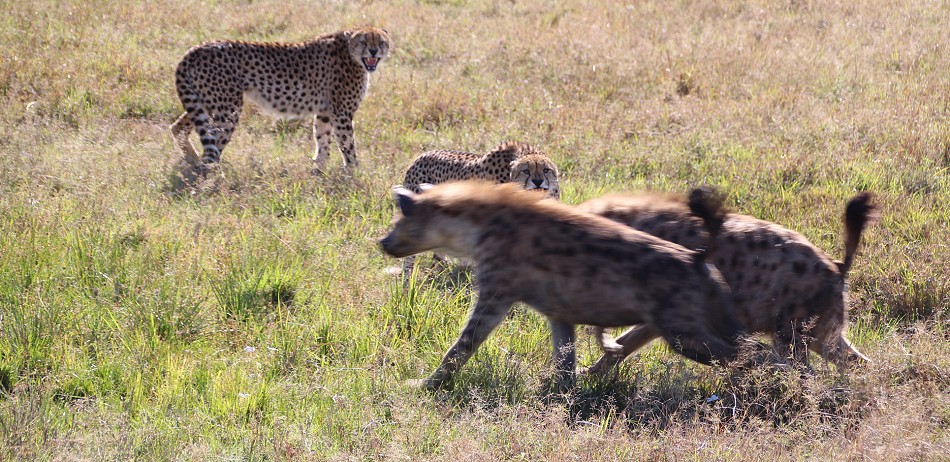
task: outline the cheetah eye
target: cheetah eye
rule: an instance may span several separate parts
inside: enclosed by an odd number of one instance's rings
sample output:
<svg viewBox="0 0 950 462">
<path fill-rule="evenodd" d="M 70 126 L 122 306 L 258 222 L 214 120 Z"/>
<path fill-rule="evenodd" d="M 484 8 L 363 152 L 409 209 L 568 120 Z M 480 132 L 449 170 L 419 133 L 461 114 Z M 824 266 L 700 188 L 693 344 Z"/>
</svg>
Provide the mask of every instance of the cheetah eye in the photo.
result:
<svg viewBox="0 0 950 462">
<path fill-rule="evenodd" d="M 530 174 L 530 169 L 526 169 L 528 168 L 522 170 L 522 173 L 526 174 Z"/>
<path fill-rule="evenodd" d="M 543 173 L 549 173 L 550 171 L 550 169 L 548 168 L 544 168 L 543 171 Z"/>
</svg>

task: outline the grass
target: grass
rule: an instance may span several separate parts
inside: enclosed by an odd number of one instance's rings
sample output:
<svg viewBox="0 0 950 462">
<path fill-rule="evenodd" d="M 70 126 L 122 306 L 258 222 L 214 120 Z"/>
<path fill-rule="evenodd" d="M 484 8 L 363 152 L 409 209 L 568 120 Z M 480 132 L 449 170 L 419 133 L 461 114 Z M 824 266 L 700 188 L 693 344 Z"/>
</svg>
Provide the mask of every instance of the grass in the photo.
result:
<svg viewBox="0 0 950 462">
<path fill-rule="evenodd" d="M 950 207 L 950 149 L 946 5 L 939 2 L 649 2 L 453 1 L 337 2 L 54 2 L 0 2 L 0 309 L 0 458 L 7 460 L 232 460 L 763 460 L 939 460 L 950 451 L 950 340 L 946 325 L 950 311 Z M 428 270 L 408 292 L 386 268 L 399 264 L 375 248 L 393 216 L 389 192 L 414 154 L 430 148 L 458 148 L 482 152 L 506 139 L 524 139 L 549 153 L 562 170 L 562 199 L 573 204 L 609 191 L 659 190 L 681 192 L 702 182 L 722 186 L 733 209 L 798 229 L 834 257 L 843 254 L 841 215 L 846 199 L 862 189 L 876 192 L 884 214 L 868 231 L 851 274 L 851 339 L 875 363 L 843 376 L 823 365 L 811 379 L 764 371 L 742 375 L 689 363 L 656 344 L 624 363 L 615 376 L 584 380 L 568 395 L 549 394 L 549 338 L 544 321 L 528 309 L 517 309 L 464 369 L 452 390 L 427 395 L 403 383 L 431 372 L 456 335 L 474 296 L 464 276 Z M 181 112 L 173 87 L 173 68 L 189 46 L 213 38 L 293 41 L 365 22 L 385 26 L 396 42 L 392 59 L 381 66 L 355 120 L 361 169 L 351 177 L 339 175 L 339 155 L 326 178 L 309 176 L 312 142 L 307 125 L 279 123 L 247 108 L 218 174 L 194 185 L 181 178 L 180 157 L 166 128 Z M 581 364 L 596 359 L 595 342 L 581 334 Z"/>
</svg>

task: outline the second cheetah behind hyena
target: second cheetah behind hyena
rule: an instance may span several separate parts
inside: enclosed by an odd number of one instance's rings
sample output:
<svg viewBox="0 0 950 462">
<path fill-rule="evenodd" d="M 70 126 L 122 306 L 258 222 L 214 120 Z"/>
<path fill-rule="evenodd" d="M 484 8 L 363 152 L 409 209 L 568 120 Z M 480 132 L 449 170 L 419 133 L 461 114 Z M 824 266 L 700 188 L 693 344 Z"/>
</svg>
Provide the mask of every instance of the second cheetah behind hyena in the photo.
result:
<svg viewBox="0 0 950 462">
<path fill-rule="evenodd" d="M 404 189 L 396 190 L 402 215 L 389 235 L 380 241 L 383 251 L 397 258 L 439 248 L 475 261 L 478 299 L 459 338 L 445 355 L 436 371 L 421 383 L 426 389 L 444 386 L 506 316 L 513 303 L 524 302 L 545 316 L 552 330 L 553 358 L 560 385 L 570 384 L 575 368 L 575 325 L 582 324 L 610 327 L 637 324 L 652 326 L 680 354 L 703 363 L 737 361 L 745 335 L 740 323 L 731 313 L 728 289 L 714 268 L 703 263 L 701 254 L 617 223 L 520 189 L 516 184 L 495 185 L 482 182 L 458 182 L 439 185 L 418 195 Z"/>
<path fill-rule="evenodd" d="M 727 214 L 718 235 L 710 240 L 701 223 L 682 200 L 658 195 L 615 195 L 594 199 L 579 205 L 580 209 L 603 216 L 664 239 L 692 248 L 708 248 L 707 259 L 721 271 L 732 291 L 736 313 L 748 332 L 772 334 L 774 352 L 784 358 L 791 358 L 808 368 L 807 351 L 811 349 L 843 370 L 850 363 L 867 361 L 866 357 L 853 347 L 844 336 L 847 319 L 847 274 L 858 248 L 863 229 L 877 214 L 869 193 L 860 193 L 848 202 L 845 213 L 845 256 L 842 262 L 834 261 L 800 234 L 777 224 L 738 214 Z M 620 354 L 604 354 L 589 371 L 597 373 L 608 370 L 625 357 L 661 334 L 652 326 L 636 326 L 617 339 L 622 346 Z"/>
<path fill-rule="evenodd" d="M 471 180 L 482 180 L 499 183 L 513 182 L 519 184 L 523 189 L 543 191 L 547 197 L 560 199 L 557 167 L 547 155 L 526 143 L 511 141 L 506 141 L 484 155 L 452 150 L 434 150 L 425 152 L 416 157 L 407 169 L 402 186 L 415 193 L 421 192 L 419 185 L 424 184 L 434 185 L 450 181 Z"/>
<path fill-rule="evenodd" d="M 553 161 L 544 153 L 528 144 L 514 141 L 506 141 L 484 155 L 452 150 L 434 150 L 425 152 L 416 157 L 407 169 L 402 186 L 415 193 L 421 193 L 420 185 L 427 184 L 433 185 L 451 181 L 470 180 L 482 180 L 498 183 L 516 183 L 526 190 L 536 190 L 544 193 L 547 198 L 560 199 L 560 192 L 558 178 L 559 172 Z M 414 257 L 404 258 L 403 267 L 404 284 L 408 285 L 414 264 Z"/>
<path fill-rule="evenodd" d="M 368 26 L 328 34 L 303 43 L 267 43 L 232 41 L 216 41 L 204 43 L 189 50 L 178 65 L 175 76 L 177 92 L 185 111 L 170 127 L 174 138 L 188 162 L 198 167 L 219 162 L 223 150 L 230 140 L 241 113 L 245 98 L 258 106 L 265 112 L 280 118 L 313 117 L 313 133 L 316 145 L 314 160 L 318 170 L 329 160 L 330 132 L 335 134 L 347 168 L 357 164 L 355 143 L 353 135 L 353 118 L 367 90 L 369 74 L 388 56 L 391 41 L 386 30 Z M 188 137 L 192 130 L 197 131 L 204 149 L 201 159 Z"/>
</svg>

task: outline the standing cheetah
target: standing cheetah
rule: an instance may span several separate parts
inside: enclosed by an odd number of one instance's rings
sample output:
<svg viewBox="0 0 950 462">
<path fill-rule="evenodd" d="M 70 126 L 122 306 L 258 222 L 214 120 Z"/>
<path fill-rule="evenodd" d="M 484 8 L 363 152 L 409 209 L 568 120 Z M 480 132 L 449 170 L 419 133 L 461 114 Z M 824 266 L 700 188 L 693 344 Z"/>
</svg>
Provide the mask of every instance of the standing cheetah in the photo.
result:
<svg viewBox="0 0 950 462">
<path fill-rule="evenodd" d="M 368 88 L 368 76 L 388 56 L 391 42 L 386 30 L 368 26 L 332 33 L 303 43 L 267 43 L 232 41 L 216 41 L 204 43 L 189 50 L 178 65 L 175 76 L 178 95 L 186 111 L 170 127 L 173 136 L 187 161 L 197 167 L 219 162 L 224 148 L 229 142 L 240 115 L 245 98 L 273 116 L 280 118 L 299 118 L 312 116 L 316 151 L 313 159 L 319 171 L 329 158 L 330 133 L 334 131 L 346 167 L 357 166 L 352 120 Z M 188 137 L 193 129 L 197 131 L 203 146 L 203 155 L 200 159 Z"/>
<path fill-rule="evenodd" d="M 379 242 L 384 252 L 398 258 L 438 248 L 475 260 L 478 298 L 464 329 L 435 372 L 420 384 L 428 389 L 444 386 L 506 316 L 513 303 L 524 302 L 546 316 L 552 331 L 553 357 L 559 385 L 571 385 L 575 364 L 574 336 L 577 323 L 610 327 L 641 323 L 656 329 L 679 354 L 706 364 L 716 361 L 732 363 L 738 359 L 745 334 L 739 322 L 731 313 L 728 289 L 715 268 L 703 263 L 702 254 L 606 219 L 520 189 L 517 185 L 467 181 L 438 185 L 418 195 L 402 188 L 396 191 L 402 216 L 390 234 Z"/>
<path fill-rule="evenodd" d="M 603 216 L 636 229 L 690 248 L 707 248 L 707 259 L 719 269 L 732 290 L 736 314 L 748 332 L 772 334 L 774 352 L 784 358 L 790 358 L 808 368 L 808 348 L 844 370 L 849 363 L 867 361 L 866 357 L 851 345 L 843 335 L 847 321 L 847 274 L 858 248 L 863 229 L 877 214 L 869 193 L 861 193 L 850 200 L 845 211 L 845 257 L 843 262 L 834 261 L 800 234 L 773 223 L 738 214 L 727 214 L 719 234 L 710 238 L 683 200 L 655 195 L 626 196 L 614 195 L 591 200 L 577 206 L 582 210 Z M 651 326 L 636 326 L 616 340 L 623 346 L 620 353 L 608 351 L 588 371 L 595 373 L 607 371 L 621 360 L 661 334 Z"/>
<path fill-rule="evenodd" d="M 524 142 L 506 141 L 484 155 L 451 150 L 433 150 L 424 153 L 415 158 L 408 168 L 402 186 L 415 193 L 421 193 L 421 184 L 429 184 L 433 185 L 450 181 L 467 180 L 483 180 L 498 183 L 516 183 L 526 190 L 537 190 L 544 191 L 546 197 L 559 199 L 558 169 L 548 156 Z M 414 255 L 404 259 L 403 266 L 404 284 L 408 284 L 414 264 Z"/>
</svg>

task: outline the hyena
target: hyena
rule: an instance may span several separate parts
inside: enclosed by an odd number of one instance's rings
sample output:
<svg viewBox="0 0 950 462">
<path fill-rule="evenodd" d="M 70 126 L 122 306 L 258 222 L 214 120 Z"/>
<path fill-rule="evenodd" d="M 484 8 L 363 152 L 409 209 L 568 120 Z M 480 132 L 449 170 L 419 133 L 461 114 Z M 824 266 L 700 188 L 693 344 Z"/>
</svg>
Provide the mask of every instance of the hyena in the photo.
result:
<svg viewBox="0 0 950 462">
<path fill-rule="evenodd" d="M 789 358 L 808 369 L 808 349 L 813 350 L 843 371 L 849 363 L 866 362 L 867 358 L 851 345 L 844 336 L 847 320 L 847 273 L 853 263 L 864 228 L 876 218 L 877 212 L 870 193 L 864 192 L 857 195 L 848 202 L 845 212 L 845 255 L 843 261 L 835 261 L 811 243 L 802 235 L 777 224 L 738 214 L 727 214 L 718 235 L 711 237 L 704 229 L 704 224 L 682 199 L 651 194 L 606 196 L 579 204 L 578 209 L 602 216 L 688 248 L 708 248 L 706 258 L 720 270 L 731 290 L 736 314 L 748 332 L 772 335 L 774 352 L 782 358 Z M 621 351 L 609 350 L 588 370 L 593 373 L 606 372 L 624 358 L 663 333 L 652 326 L 640 325 L 629 330 L 616 340 L 622 347 Z"/>
<path fill-rule="evenodd" d="M 704 262 L 701 254 L 617 223 L 527 191 L 514 184 L 499 185 L 482 182 L 459 182 L 440 184 L 418 195 L 404 189 L 395 190 L 402 215 L 389 235 L 379 242 L 383 250 L 392 257 L 403 257 L 437 248 L 474 261 L 478 299 L 457 341 L 444 356 L 436 371 L 420 384 L 426 388 L 437 388 L 446 384 L 504 318 L 514 303 L 523 301 L 546 317 L 552 332 L 553 360 L 559 385 L 571 385 L 575 368 L 575 324 L 615 327 L 636 324 L 654 327 L 676 352 L 702 363 L 738 364 L 747 334 L 732 314 L 727 287 L 716 269 Z"/>
<path fill-rule="evenodd" d="M 519 183 L 523 189 L 543 192 L 548 198 L 559 199 L 558 169 L 552 160 L 543 152 L 526 143 L 515 141 L 505 141 L 484 155 L 460 151 L 439 149 L 425 152 L 416 157 L 407 168 L 402 187 L 418 194 L 425 187 L 450 181 L 471 180 L 482 180 L 500 183 Z M 415 257 L 411 256 L 403 260 L 403 277 L 404 287 L 409 285 L 414 265 Z M 441 257 L 437 254 L 436 258 L 441 261 Z"/>
</svg>

